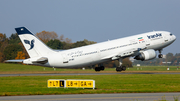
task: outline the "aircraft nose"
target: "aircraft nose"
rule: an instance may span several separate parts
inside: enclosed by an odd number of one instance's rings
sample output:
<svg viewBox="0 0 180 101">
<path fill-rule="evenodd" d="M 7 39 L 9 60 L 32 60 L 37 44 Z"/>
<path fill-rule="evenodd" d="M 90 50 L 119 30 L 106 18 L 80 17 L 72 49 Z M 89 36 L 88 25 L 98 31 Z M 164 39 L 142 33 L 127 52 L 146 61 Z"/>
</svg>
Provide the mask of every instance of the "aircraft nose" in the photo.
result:
<svg viewBox="0 0 180 101">
<path fill-rule="evenodd" d="M 176 40 L 176 36 L 174 35 L 173 34 L 174 40 Z"/>
</svg>

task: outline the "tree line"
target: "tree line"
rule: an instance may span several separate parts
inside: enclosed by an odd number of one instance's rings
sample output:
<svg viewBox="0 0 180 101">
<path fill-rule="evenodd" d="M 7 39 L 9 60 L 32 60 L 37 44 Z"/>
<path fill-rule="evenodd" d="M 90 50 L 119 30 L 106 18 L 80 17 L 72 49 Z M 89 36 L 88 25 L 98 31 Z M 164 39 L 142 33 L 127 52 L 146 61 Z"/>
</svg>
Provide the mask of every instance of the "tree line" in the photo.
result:
<svg viewBox="0 0 180 101">
<path fill-rule="evenodd" d="M 26 51 L 24 47 L 19 38 L 17 33 L 11 34 L 12 35 L 8 38 L 5 34 L 0 33 L 0 62 L 3 62 L 4 60 L 15 59 L 22 59 L 29 58 L 29 56 Z M 71 39 L 67 38 L 64 38 L 64 35 L 61 35 L 59 38 L 58 36 L 55 32 L 41 31 L 43 32 L 36 33 L 36 36 L 43 42 L 48 46 L 53 49 L 59 49 L 61 50 L 74 48 L 87 45 L 97 43 L 93 41 L 87 41 L 89 40 L 85 39 L 82 41 L 78 41 L 74 43 L 72 43 Z"/>
</svg>

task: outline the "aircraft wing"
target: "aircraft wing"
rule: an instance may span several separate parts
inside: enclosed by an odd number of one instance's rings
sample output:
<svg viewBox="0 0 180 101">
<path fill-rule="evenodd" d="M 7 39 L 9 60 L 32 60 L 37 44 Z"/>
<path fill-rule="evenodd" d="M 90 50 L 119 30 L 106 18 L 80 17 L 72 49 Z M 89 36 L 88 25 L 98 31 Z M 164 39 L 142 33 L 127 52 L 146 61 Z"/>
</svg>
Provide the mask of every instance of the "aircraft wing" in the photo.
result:
<svg viewBox="0 0 180 101">
<path fill-rule="evenodd" d="M 101 59 L 107 59 L 116 60 L 120 58 L 124 58 L 137 55 L 141 49 L 139 48 L 137 49 L 132 49 L 124 51 L 118 54 L 114 54 L 103 58 Z"/>
<path fill-rule="evenodd" d="M 146 46 L 145 48 L 141 49 L 143 48 L 135 48 L 128 50 L 125 51 L 120 53 L 120 54 L 114 56 L 110 59 L 115 60 L 121 58 L 127 58 L 125 57 L 135 56 L 139 54 L 139 52 L 146 49 Z"/>
</svg>

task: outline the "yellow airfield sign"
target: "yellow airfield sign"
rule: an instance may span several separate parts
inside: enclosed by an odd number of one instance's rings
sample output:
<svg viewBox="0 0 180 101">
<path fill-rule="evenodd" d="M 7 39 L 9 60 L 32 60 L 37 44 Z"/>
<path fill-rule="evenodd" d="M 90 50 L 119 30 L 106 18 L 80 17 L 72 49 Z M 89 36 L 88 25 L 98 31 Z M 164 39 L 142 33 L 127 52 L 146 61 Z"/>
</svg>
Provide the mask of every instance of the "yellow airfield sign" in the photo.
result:
<svg viewBox="0 0 180 101">
<path fill-rule="evenodd" d="M 64 80 L 60 79 L 49 79 L 48 82 L 48 87 L 64 87 L 65 85 L 64 84 Z"/>
<path fill-rule="evenodd" d="M 78 87 L 83 88 L 94 88 L 95 86 L 95 81 L 93 80 L 66 80 L 66 87 L 71 88 L 80 88 Z"/>
<path fill-rule="evenodd" d="M 95 86 L 95 80 L 78 80 L 70 79 L 66 80 L 60 79 L 49 79 L 48 81 L 48 85 L 46 85 L 50 88 L 55 87 L 55 88 L 59 87 L 70 88 L 93 88 L 94 90 Z"/>
</svg>

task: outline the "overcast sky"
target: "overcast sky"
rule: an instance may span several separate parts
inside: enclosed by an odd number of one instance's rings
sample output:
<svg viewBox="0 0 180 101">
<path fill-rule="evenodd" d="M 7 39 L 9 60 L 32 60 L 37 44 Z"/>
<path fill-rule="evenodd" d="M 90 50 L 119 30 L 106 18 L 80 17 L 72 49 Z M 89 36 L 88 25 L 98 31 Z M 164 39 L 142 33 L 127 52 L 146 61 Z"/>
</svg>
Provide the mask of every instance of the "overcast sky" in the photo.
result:
<svg viewBox="0 0 180 101">
<path fill-rule="evenodd" d="M 65 37 L 70 38 L 74 42 L 86 39 L 90 41 L 100 42 L 110 40 L 142 33 L 151 31 L 156 30 L 154 31 L 160 30 L 167 31 L 171 32 L 176 35 L 177 39 L 173 44 L 163 50 L 165 54 L 169 52 L 176 53 L 180 53 L 180 30 L 180 0 L 0 0 L 0 33 L 5 33 L 9 37 L 12 33 L 16 33 L 14 28 L 24 26 L 31 30 L 34 33 L 40 32 L 44 30 L 47 31 L 52 31 L 56 32 L 59 36 L 63 34 Z"/>
</svg>

